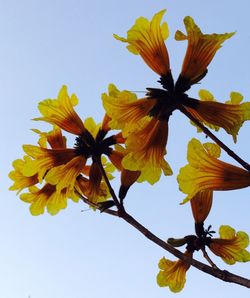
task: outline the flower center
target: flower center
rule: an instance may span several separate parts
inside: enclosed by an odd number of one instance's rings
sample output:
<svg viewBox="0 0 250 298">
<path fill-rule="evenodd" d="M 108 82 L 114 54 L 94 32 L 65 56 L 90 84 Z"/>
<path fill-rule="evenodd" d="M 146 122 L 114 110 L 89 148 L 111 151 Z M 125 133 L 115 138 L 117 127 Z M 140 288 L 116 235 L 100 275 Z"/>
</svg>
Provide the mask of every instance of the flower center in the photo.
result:
<svg viewBox="0 0 250 298">
<path fill-rule="evenodd" d="M 105 138 L 106 134 L 106 132 L 100 129 L 96 137 L 94 138 L 91 134 L 86 128 L 85 131 L 80 135 L 76 137 L 75 143 L 74 147 L 78 155 L 82 155 L 86 158 L 92 157 L 94 159 L 99 158 L 103 154 L 110 155 L 112 150 L 113 149 L 109 147 L 115 144 L 116 142 L 113 136 Z"/>
</svg>

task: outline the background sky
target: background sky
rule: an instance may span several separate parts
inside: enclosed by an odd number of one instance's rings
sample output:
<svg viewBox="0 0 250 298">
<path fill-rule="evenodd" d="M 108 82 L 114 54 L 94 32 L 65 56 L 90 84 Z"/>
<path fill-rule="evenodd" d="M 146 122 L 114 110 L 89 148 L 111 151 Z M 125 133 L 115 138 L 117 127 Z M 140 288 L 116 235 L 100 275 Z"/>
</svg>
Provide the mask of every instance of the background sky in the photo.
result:
<svg viewBox="0 0 250 298">
<path fill-rule="evenodd" d="M 84 1 L 47 0 L 39 1 L 0 0 L 0 79 L 1 101 L 0 133 L 1 137 L 1 181 L 0 236 L 0 298 L 83 298 L 172 297 L 176 295 L 181 298 L 194 297 L 249 297 L 249 290 L 234 284 L 226 284 L 193 268 L 188 271 L 186 286 L 180 294 L 173 294 L 166 288 L 160 288 L 156 283 L 159 259 L 163 257 L 174 258 L 141 235 L 134 229 L 120 219 L 88 210 L 87 206 L 82 203 L 77 204 L 69 202 L 68 208 L 54 217 L 46 214 L 34 218 L 29 212 L 29 205 L 21 201 L 15 193 L 7 190 L 12 183 L 8 177 L 12 161 L 23 156 L 22 144 L 35 144 L 38 138 L 30 129 L 35 127 L 44 131 L 50 126 L 30 120 L 38 116 L 37 103 L 46 98 L 55 98 L 62 85 L 66 84 L 70 93 L 76 93 L 80 100 L 76 110 L 82 118 L 92 116 L 99 122 L 104 114 L 101 102 L 101 93 L 106 92 L 109 83 L 115 83 L 119 89 L 144 91 L 146 87 L 159 87 L 158 76 L 149 69 L 140 58 L 129 53 L 123 44 L 111 37 L 114 32 L 124 37 L 138 16 L 150 18 L 161 9 L 167 9 L 164 19 L 169 23 L 170 37 L 167 41 L 173 75 L 177 77 L 181 67 L 186 48 L 186 42 L 176 42 L 173 37 L 177 29 L 184 30 L 183 18 L 190 14 L 205 33 L 238 31 L 236 35 L 225 43 L 209 67 L 209 72 L 199 85 L 193 87 L 189 94 L 196 97 L 200 88 L 208 89 L 222 102 L 228 99 L 231 91 L 241 92 L 246 100 L 250 99 L 250 80 L 249 73 L 250 61 L 249 0 L 227 1 L 170 0 Z M 136 184 L 126 197 L 126 207 L 131 214 L 162 239 L 184 236 L 193 233 L 193 221 L 189 204 L 179 206 L 184 196 L 179 190 L 175 177 L 180 167 L 186 165 L 186 145 L 193 136 L 205 141 L 205 137 L 197 132 L 183 116 L 176 112 L 171 116 L 167 158 L 175 174 L 171 177 L 163 177 L 157 185 Z M 229 224 L 236 229 L 250 233 L 249 210 L 249 189 L 230 192 L 215 192 L 214 205 L 207 221 L 217 232 L 220 224 Z M 250 123 L 245 123 L 239 134 L 237 146 L 233 143 L 232 138 L 224 133 L 217 134 L 243 158 L 250 162 L 249 139 Z M 214 256 L 213 261 L 221 268 L 250 278 L 250 264 L 228 266 Z M 233 160 L 222 153 L 222 159 L 235 164 Z M 114 188 L 118 190 L 118 184 L 114 182 Z"/>
</svg>

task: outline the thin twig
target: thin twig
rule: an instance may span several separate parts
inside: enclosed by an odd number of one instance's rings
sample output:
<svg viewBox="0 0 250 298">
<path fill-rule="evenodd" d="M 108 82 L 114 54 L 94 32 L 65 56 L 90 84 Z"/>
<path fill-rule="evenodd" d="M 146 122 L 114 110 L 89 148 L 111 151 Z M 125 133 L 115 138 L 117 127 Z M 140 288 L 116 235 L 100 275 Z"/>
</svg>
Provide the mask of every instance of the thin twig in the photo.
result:
<svg viewBox="0 0 250 298">
<path fill-rule="evenodd" d="M 206 248 L 201 248 L 202 252 L 203 252 L 203 256 L 213 268 L 218 269 L 219 269 L 216 265 L 210 258 L 205 249 Z"/>
<path fill-rule="evenodd" d="M 75 189 L 75 192 L 80 198 L 83 202 L 96 209 L 100 210 L 100 206 L 99 205 L 94 203 L 90 201 Z M 109 214 L 109 215 L 118 216 L 118 212 L 114 210 L 108 209 L 106 209 L 102 211 L 101 212 Z"/>
<path fill-rule="evenodd" d="M 109 190 L 115 204 L 118 210 L 118 211 L 123 212 L 124 210 L 124 208 L 122 204 L 120 204 L 119 200 L 114 191 L 110 183 L 104 168 L 102 164 L 100 158 L 97 162 L 98 165 L 101 171 L 107 186 Z"/>
<path fill-rule="evenodd" d="M 233 151 L 220 140 L 207 128 L 201 123 L 193 116 L 186 110 L 184 106 L 181 105 L 177 108 L 184 114 L 193 122 L 208 136 L 216 143 L 230 156 L 234 159 L 240 164 L 247 170 L 250 172 L 250 165 L 245 161 L 241 158 Z"/>
</svg>

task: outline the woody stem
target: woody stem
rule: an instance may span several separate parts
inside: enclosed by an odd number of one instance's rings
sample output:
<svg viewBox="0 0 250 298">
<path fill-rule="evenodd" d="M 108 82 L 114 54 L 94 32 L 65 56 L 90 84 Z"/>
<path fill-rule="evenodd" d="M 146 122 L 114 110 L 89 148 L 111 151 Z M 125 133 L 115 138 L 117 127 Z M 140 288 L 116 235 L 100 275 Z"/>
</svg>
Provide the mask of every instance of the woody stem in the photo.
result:
<svg viewBox="0 0 250 298">
<path fill-rule="evenodd" d="M 124 212 L 121 216 L 123 219 L 135 228 L 151 241 L 153 242 L 178 258 L 200 270 L 206 273 L 224 281 L 229 282 L 235 283 L 245 287 L 250 288 L 250 280 L 240 276 L 234 274 L 227 271 L 218 269 L 219 268 L 214 268 L 187 256 L 164 241 L 159 238 L 137 221 L 131 215 L 126 212 Z"/>
<path fill-rule="evenodd" d="M 104 169 L 102 165 L 99 159 L 98 164 L 108 187 L 111 195 L 117 207 L 118 211 L 109 210 L 109 209 L 103 211 L 106 213 L 117 216 L 121 218 L 135 228 L 147 238 L 154 243 L 183 261 L 206 273 L 224 281 L 229 282 L 235 283 L 245 287 L 250 288 L 250 280 L 240 276 L 231 273 L 227 271 L 218 269 L 219 268 L 214 268 L 187 256 L 166 242 L 159 238 L 135 219 L 131 215 L 126 212 L 122 204 L 120 204 L 118 199 L 111 185 Z M 81 196 L 84 202 L 89 203 L 87 199 Z M 99 205 L 95 205 L 96 208 L 99 209 Z"/>
<path fill-rule="evenodd" d="M 105 181 L 110 193 L 113 200 L 118 210 L 122 212 L 124 211 L 124 207 L 123 206 L 119 201 L 119 200 L 114 191 L 110 183 L 104 168 L 102 164 L 100 158 L 99 160 L 98 158 L 97 163 L 99 167 L 99 169 L 100 169 Z"/>
<path fill-rule="evenodd" d="M 183 105 L 179 105 L 181 106 L 178 106 L 178 109 L 184 114 L 193 122 L 208 136 L 218 145 L 230 156 L 234 159 L 240 164 L 248 171 L 250 172 L 250 165 L 245 161 L 241 158 L 233 151 L 227 146 L 219 139 L 207 128 L 198 120 L 190 113 L 187 111 Z"/>
</svg>

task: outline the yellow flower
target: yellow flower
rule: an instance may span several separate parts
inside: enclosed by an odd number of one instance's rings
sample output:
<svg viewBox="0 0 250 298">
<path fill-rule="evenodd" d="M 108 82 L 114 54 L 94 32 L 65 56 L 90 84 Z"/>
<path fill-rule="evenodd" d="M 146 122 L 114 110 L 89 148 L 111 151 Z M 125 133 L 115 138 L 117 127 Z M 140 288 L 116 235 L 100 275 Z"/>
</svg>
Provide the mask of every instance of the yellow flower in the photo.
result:
<svg viewBox="0 0 250 298">
<path fill-rule="evenodd" d="M 130 133 L 140 128 L 140 124 L 143 118 L 147 116 L 150 111 L 154 106 L 157 100 L 145 98 L 141 99 L 137 99 L 137 96 L 133 93 L 125 90 L 120 92 L 114 84 L 110 84 L 108 88 L 108 94 L 104 93 L 102 95 L 103 105 L 109 117 L 111 118 L 109 122 L 109 126 L 114 129 L 122 129 L 125 137 Z"/>
<path fill-rule="evenodd" d="M 23 149 L 26 154 L 33 158 L 33 159 L 28 160 L 24 166 L 23 170 L 23 174 L 28 177 L 38 174 L 38 177 L 40 184 L 46 173 L 51 169 L 60 165 L 65 164 L 77 156 L 77 153 L 75 149 L 49 149 L 31 145 L 23 145 Z"/>
<path fill-rule="evenodd" d="M 44 213 L 45 206 L 47 210 L 51 215 L 56 215 L 61 209 L 65 209 L 67 206 L 67 198 L 71 198 L 74 201 L 78 203 L 79 199 L 74 193 L 74 191 L 70 191 L 66 188 L 57 192 L 55 185 L 46 184 L 40 189 L 35 186 L 29 188 L 29 193 L 24 193 L 20 195 L 21 200 L 25 202 L 30 203 L 30 211 L 32 215 L 36 216 Z"/>
<path fill-rule="evenodd" d="M 214 56 L 217 51 L 221 46 L 223 42 L 229 38 L 234 35 L 234 33 L 216 34 L 203 34 L 200 29 L 195 23 L 193 19 L 189 16 L 184 18 L 184 23 L 187 31 L 187 35 L 178 30 L 175 35 L 176 40 L 188 40 L 188 45 L 182 68 L 180 76 L 177 84 L 182 84 L 187 85 L 186 91 L 192 84 L 199 82 L 207 73 L 207 68 Z"/>
<path fill-rule="evenodd" d="M 36 174 L 29 176 L 28 177 L 23 174 L 23 169 L 26 163 L 31 160 L 30 157 L 26 156 L 24 156 L 24 159 L 18 159 L 14 161 L 13 162 L 12 164 L 14 168 L 14 171 L 11 171 L 9 174 L 9 178 L 14 181 L 13 185 L 8 189 L 11 190 L 17 190 L 17 193 L 21 192 L 23 189 L 34 185 L 38 183 L 38 175 Z"/>
<path fill-rule="evenodd" d="M 82 121 L 75 111 L 73 107 L 78 103 L 78 99 L 74 93 L 70 98 L 67 92 L 67 87 L 63 86 L 60 91 L 58 95 L 57 99 L 48 99 L 43 101 L 39 103 L 38 108 L 43 117 L 33 119 L 36 120 L 42 120 L 50 123 L 56 125 L 64 130 L 76 135 L 81 135 L 84 131 L 84 125 Z"/>
<path fill-rule="evenodd" d="M 51 170 L 49 170 L 45 177 L 45 181 L 50 184 L 55 185 L 56 185 L 56 189 L 60 191 L 64 188 L 74 189 L 75 182 L 78 175 L 80 175 L 83 170 L 86 163 L 86 159 L 82 156 L 76 156 L 68 162 L 64 164 L 58 166 L 54 166 Z"/>
<path fill-rule="evenodd" d="M 133 171 L 141 171 L 141 175 L 139 181 L 143 181 L 145 180 L 152 184 L 156 183 L 160 178 L 162 170 L 165 175 L 172 175 L 172 171 L 168 163 L 164 160 L 164 156 L 166 153 L 166 146 L 168 134 L 168 123 L 165 121 L 161 121 L 153 118 L 146 120 L 143 127 L 139 130 L 129 135 L 125 143 L 128 151 L 128 154 L 123 158 L 122 163 L 125 169 Z"/>
<path fill-rule="evenodd" d="M 153 184 L 159 180 L 162 172 L 166 175 L 172 175 L 172 171 L 168 163 L 164 160 L 164 156 L 166 153 L 166 146 L 168 134 L 168 119 L 165 118 L 164 109 L 162 110 L 163 116 L 157 106 L 157 100 L 153 98 L 146 98 L 137 100 L 137 98 L 133 93 L 126 91 L 120 91 L 113 85 L 109 85 L 109 94 L 103 94 L 102 98 L 106 112 L 111 119 L 109 125 L 114 129 L 122 129 L 123 136 L 126 137 L 126 154 L 122 161 L 123 168 L 132 171 L 140 171 L 141 173 L 138 182 L 147 181 L 152 184 Z"/>
<path fill-rule="evenodd" d="M 237 262 L 246 262 L 250 261 L 250 253 L 245 249 L 249 244 L 249 237 L 246 233 L 242 231 L 237 232 L 231 227 L 226 225 L 222 225 L 219 230 L 220 238 L 212 238 L 209 247 L 212 252 L 223 259 L 226 263 L 231 265 Z"/>
<path fill-rule="evenodd" d="M 134 54 L 139 54 L 143 59 L 148 66 L 154 71 L 161 76 L 165 76 L 170 72 L 169 59 L 167 50 L 164 41 L 168 38 L 169 34 L 167 23 L 165 21 L 161 26 L 161 21 L 164 14 L 166 10 L 162 10 L 153 16 L 152 21 L 150 21 L 143 17 L 138 18 L 135 23 L 127 33 L 127 38 L 123 38 L 118 36 L 114 34 L 114 37 L 118 40 L 130 44 L 127 46 L 128 50 Z"/>
<path fill-rule="evenodd" d="M 250 102 L 242 103 L 243 97 L 240 93 L 236 92 L 231 92 L 230 96 L 230 100 L 224 104 L 222 103 L 216 102 L 213 96 L 209 91 L 205 90 L 200 90 L 199 95 L 201 99 L 200 101 L 198 100 L 189 98 L 186 102 L 187 104 L 185 107 L 194 117 L 202 123 L 215 130 L 218 131 L 221 126 L 227 133 L 232 135 L 235 143 L 236 142 L 239 129 L 246 120 L 250 120 Z M 202 131 L 198 127 L 198 132 Z"/>
<path fill-rule="evenodd" d="M 203 223 L 207 217 L 211 209 L 212 205 L 213 196 L 213 192 L 210 190 L 204 190 L 206 191 L 201 191 L 196 194 L 191 200 L 190 203 L 191 203 L 192 213 L 196 224 Z"/>
<path fill-rule="evenodd" d="M 190 266 L 189 264 L 181 260 L 176 261 L 172 261 L 167 259 L 163 257 L 159 262 L 159 267 L 160 271 L 157 276 L 157 282 L 160 287 L 169 287 L 169 289 L 173 292 L 180 292 L 184 287 L 186 280 L 186 273 Z M 185 253 L 186 256 L 192 257 L 192 253 L 187 251 Z"/>
<path fill-rule="evenodd" d="M 250 173 L 243 169 L 219 160 L 220 152 L 220 148 L 215 144 L 209 143 L 201 144 L 197 139 L 192 139 L 188 145 L 187 157 L 189 164 L 179 170 L 180 172 L 177 178 L 179 185 L 181 191 L 188 195 L 183 203 L 193 198 L 198 192 L 206 190 L 232 190 L 246 187 L 250 185 Z"/>
</svg>

